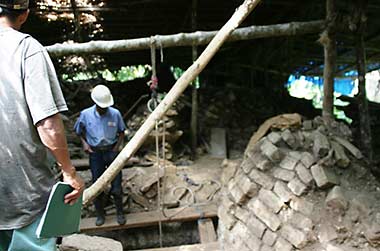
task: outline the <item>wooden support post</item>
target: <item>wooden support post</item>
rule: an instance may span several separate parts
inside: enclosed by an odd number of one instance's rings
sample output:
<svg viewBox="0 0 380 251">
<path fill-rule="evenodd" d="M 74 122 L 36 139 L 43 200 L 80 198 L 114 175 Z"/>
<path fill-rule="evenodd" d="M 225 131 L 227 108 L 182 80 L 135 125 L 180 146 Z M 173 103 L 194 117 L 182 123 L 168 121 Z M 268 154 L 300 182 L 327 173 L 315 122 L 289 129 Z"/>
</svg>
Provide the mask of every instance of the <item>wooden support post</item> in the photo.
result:
<svg viewBox="0 0 380 251">
<path fill-rule="evenodd" d="M 334 95 L 333 97 L 334 89 L 334 79 L 336 64 L 336 54 L 337 56 L 336 48 L 335 25 L 335 19 L 336 15 L 335 10 L 335 0 L 326 0 L 327 24 L 327 29 L 323 32 L 319 41 L 323 44 L 324 48 L 324 72 L 323 76 L 324 80 L 323 89 L 324 94 L 323 101 L 323 109 L 322 114 L 325 119 L 333 119 L 334 115 L 333 113 L 334 103 Z"/>
<path fill-rule="evenodd" d="M 370 118 L 368 106 L 368 102 L 366 92 L 366 58 L 364 36 L 367 18 L 365 14 L 367 4 L 367 0 L 357 0 L 357 5 L 355 9 L 358 11 L 357 16 L 358 20 L 357 29 L 354 35 L 355 36 L 356 50 L 356 57 L 358 76 L 358 87 L 359 91 L 357 96 L 358 100 L 358 106 L 360 122 L 360 130 L 361 144 L 364 151 L 363 151 L 371 161 L 373 160 L 372 137 L 371 135 Z"/>
<path fill-rule="evenodd" d="M 215 229 L 213 224 L 212 219 L 208 218 L 206 219 L 199 219 L 198 222 L 198 227 L 200 238 L 200 242 L 203 244 L 207 243 L 211 243 L 217 241 L 217 237 Z"/>
<path fill-rule="evenodd" d="M 83 42 L 82 35 L 82 30 L 80 22 L 80 14 L 77 7 L 76 0 L 70 0 L 71 6 L 73 10 L 74 18 L 74 23 L 75 31 L 74 33 L 76 37 L 76 41 L 81 42 Z"/>
<path fill-rule="evenodd" d="M 81 18 L 79 10 L 78 12 L 78 7 L 76 1 L 77 0 L 70 0 L 71 6 L 73 10 L 74 18 L 74 24 L 75 30 L 74 32 L 75 38 L 73 39 L 77 42 L 81 43 L 84 41 L 83 36 L 82 28 L 81 23 Z M 85 62 L 87 67 L 93 72 L 97 71 L 95 70 L 93 65 L 88 55 L 84 55 L 83 58 Z M 77 90 L 79 91 L 79 86 Z M 73 98 L 75 96 L 74 94 Z"/>
<path fill-rule="evenodd" d="M 139 149 L 154 127 L 157 120 L 161 118 L 175 102 L 185 90 L 191 81 L 195 79 L 210 61 L 223 44 L 228 37 L 243 21 L 255 7 L 259 4 L 261 0 L 245 0 L 242 5 L 238 8 L 230 19 L 222 28 L 212 40 L 200 56 L 184 73 L 177 81 L 169 92 L 156 108 L 149 116 L 133 137 L 124 148 L 103 174 L 93 185 L 85 190 L 83 200 L 83 204 L 86 205 L 98 195 L 106 188 L 122 169 L 125 162 Z"/>
<path fill-rule="evenodd" d="M 197 77 L 194 82 L 193 80 L 192 87 L 192 102 L 191 123 L 191 144 L 192 160 L 196 159 L 197 142 L 198 136 L 197 130 L 198 126 L 198 88 Z M 197 0 L 193 0 L 192 3 L 192 30 L 196 32 L 197 26 Z M 197 45 L 193 45 L 192 48 L 192 61 L 195 62 L 198 57 Z"/>
</svg>

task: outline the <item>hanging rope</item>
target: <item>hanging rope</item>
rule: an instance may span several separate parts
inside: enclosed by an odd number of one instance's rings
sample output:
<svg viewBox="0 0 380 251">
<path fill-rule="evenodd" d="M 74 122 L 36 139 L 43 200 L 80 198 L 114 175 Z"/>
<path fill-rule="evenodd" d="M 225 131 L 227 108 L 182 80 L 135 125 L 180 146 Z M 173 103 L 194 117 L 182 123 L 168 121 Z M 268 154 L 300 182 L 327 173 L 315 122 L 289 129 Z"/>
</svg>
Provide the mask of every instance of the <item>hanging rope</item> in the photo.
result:
<svg viewBox="0 0 380 251">
<path fill-rule="evenodd" d="M 156 120 L 155 123 L 155 132 L 156 156 L 157 178 L 157 190 L 158 194 L 157 203 L 157 209 L 159 217 L 158 216 L 159 238 L 159 242 L 161 249 L 163 246 L 163 240 L 162 221 L 161 216 L 162 218 L 162 211 L 161 192 L 161 184 L 160 179 L 162 170 L 165 170 L 165 163 L 164 159 L 161 167 L 160 157 L 159 138 L 159 125 L 160 121 Z M 148 102 L 147 106 L 149 111 L 152 112 L 157 107 L 158 103 L 157 90 L 158 84 L 158 80 L 156 70 L 156 42 L 154 38 L 155 37 L 151 37 L 151 54 L 152 74 L 151 79 L 148 84 L 152 93 L 151 98 Z M 165 136 L 163 136 L 163 143 L 162 151 L 163 160 L 165 157 L 164 144 Z M 163 177 L 166 176 L 164 172 Z"/>
<path fill-rule="evenodd" d="M 150 81 L 147 84 L 149 87 L 151 91 L 151 98 L 148 102 L 147 107 L 148 105 L 148 109 L 151 113 L 157 107 L 158 103 L 158 97 L 157 93 L 158 81 L 156 69 L 156 42 L 153 36 L 151 38 L 151 61 L 152 73 Z"/>
<path fill-rule="evenodd" d="M 163 63 L 164 59 L 163 48 L 161 40 L 158 40 L 159 47 L 160 49 L 160 53 L 161 63 Z"/>
<path fill-rule="evenodd" d="M 155 129 L 156 137 L 155 135 L 156 141 L 156 157 L 157 177 L 157 189 L 158 193 L 157 204 L 157 209 L 159 217 L 158 216 L 159 234 L 159 241 L 161 249 L 163 247 L 162 242 L 163 231 L 162 230 L 162 221 L 161 216 L 162 212 L 161 207 L 161 195 L 160 176 L 161 168 L 160 163 L 159 144 L 159 123 L 156 119 Z"/>
</svg>

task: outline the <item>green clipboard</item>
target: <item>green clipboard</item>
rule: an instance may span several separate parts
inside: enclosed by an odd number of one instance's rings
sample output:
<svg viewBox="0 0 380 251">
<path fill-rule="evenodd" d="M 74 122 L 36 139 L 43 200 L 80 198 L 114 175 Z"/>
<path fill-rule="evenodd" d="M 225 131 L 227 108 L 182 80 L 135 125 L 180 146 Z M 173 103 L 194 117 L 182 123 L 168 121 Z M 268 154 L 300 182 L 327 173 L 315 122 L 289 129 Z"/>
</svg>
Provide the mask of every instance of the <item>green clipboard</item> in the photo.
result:
<svg viewBox="0 0 380 251">
<path fill-rule="evenodd" d="M 62 236 L 71 234 L 79 232 L 80 221 L 81 217 L 82 201 L 82 194 L 79 198 L 74 205 L 66 204 L 64 202 L 64 196 L 74 190 L 68 183 L 63 182 L 59 182 L 54 185 L 50 194 L 49 199 L 47 205 L 40 222 L 36 230 L 36 234 L 38 238 L 49 238 Z"/>
</svg>

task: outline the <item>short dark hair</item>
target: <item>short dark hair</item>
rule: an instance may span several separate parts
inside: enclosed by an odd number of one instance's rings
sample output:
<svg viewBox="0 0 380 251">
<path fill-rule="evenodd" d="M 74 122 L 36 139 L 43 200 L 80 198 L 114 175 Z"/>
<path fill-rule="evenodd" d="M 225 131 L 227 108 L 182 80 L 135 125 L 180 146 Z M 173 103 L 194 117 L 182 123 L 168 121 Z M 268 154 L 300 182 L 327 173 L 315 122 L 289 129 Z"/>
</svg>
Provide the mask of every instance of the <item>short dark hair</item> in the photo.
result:
<svg viewBox="0 0 380 251">
<path fill-rule="evenodd" d="M 3 7 L 0 7 L 0 17 L 4 17 L 8 18 L 11 22 L 14 22 L 20 15 L 24 14 L 27 10 L 15 10 Z"/>
</svg>

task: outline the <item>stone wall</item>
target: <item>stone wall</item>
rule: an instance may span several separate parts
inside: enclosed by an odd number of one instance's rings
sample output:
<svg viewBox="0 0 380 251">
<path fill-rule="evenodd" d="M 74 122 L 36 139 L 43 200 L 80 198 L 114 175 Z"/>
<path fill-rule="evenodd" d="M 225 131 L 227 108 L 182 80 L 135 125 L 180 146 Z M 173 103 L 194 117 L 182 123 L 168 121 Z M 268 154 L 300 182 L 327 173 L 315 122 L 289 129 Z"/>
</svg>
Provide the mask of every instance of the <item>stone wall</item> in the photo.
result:
<svg viewBox="0 0 380 251">
<path fill-rule="evenodd" d="M 350 203 L 347 200 L 355 197 L 351 191 L 350 183 L 347 174 L 355 171 L 358 166 L 353 163 L 362 157 L 360 151 L 350 143 L 351 132 L 345 124 L 334 122 L 327 124 L 319 117 L 311 121 L 304 121 L 302 127 L 271 132 L 256 144 L 248 146 L 243 160 L 225 161 L 222 179 L 224 186 L 222 199 L 218 214 L 220 219 L 218 232 L 223 250 L 229 251 L 238 250 L 266 251 L 315 250 L 339 251 L 344 250 L 377 250 L 380 234 L 373 229 L 380 230 L 379 223 L 370 216 L 377 215 L 379 209 L 368 207 L 362 210 L 356 220 L 349 216 L 354 215 L 361 203 L 359 201 Z M 365 174 L 369 177 L 369 173 L 364 169 Z M 346 237 L 347 233 L 351 234 L 350 238 Z M 373 184 L 379 184 L 373 179 Z M 367 223 L 372 227 L 367 227 Z"/>
</svg>

